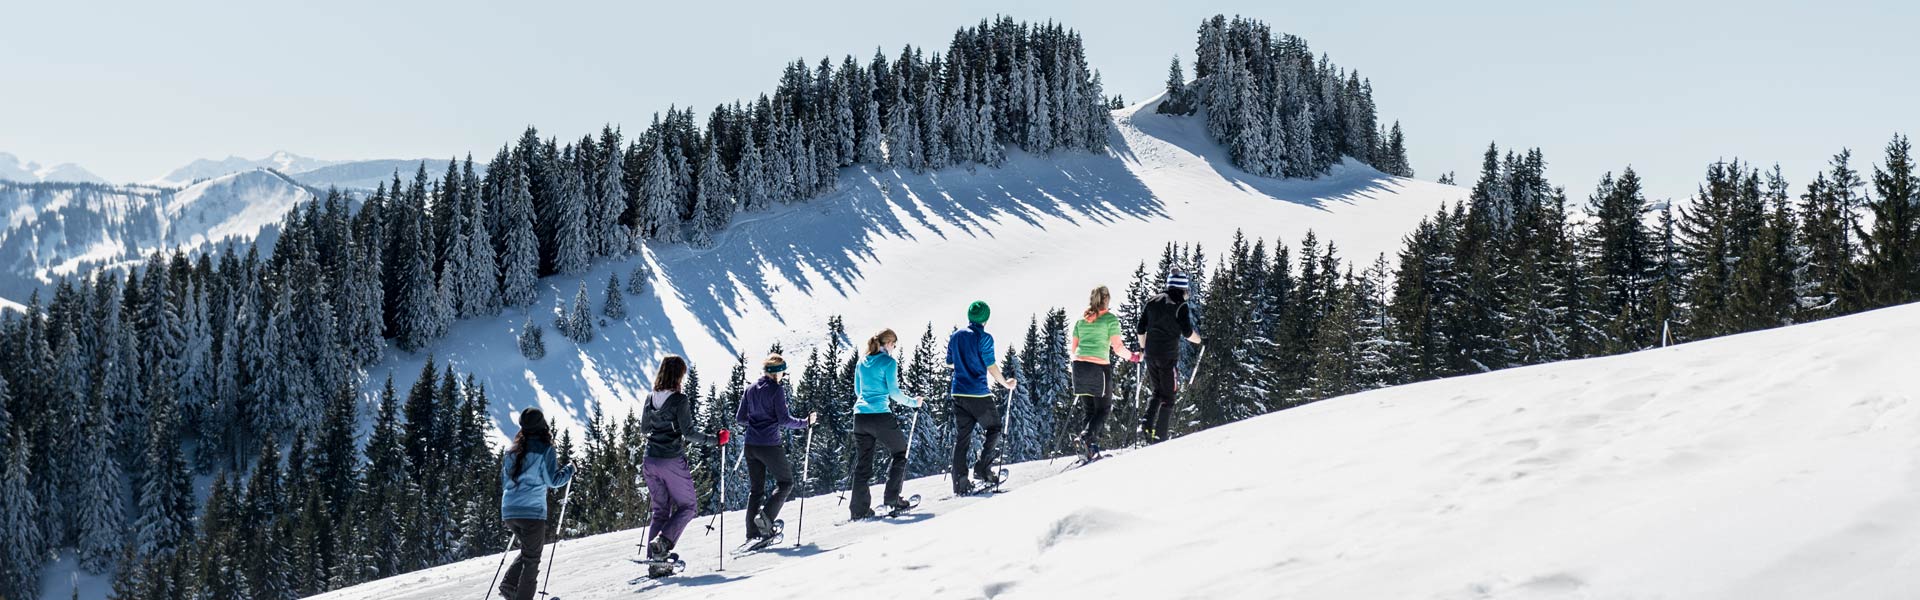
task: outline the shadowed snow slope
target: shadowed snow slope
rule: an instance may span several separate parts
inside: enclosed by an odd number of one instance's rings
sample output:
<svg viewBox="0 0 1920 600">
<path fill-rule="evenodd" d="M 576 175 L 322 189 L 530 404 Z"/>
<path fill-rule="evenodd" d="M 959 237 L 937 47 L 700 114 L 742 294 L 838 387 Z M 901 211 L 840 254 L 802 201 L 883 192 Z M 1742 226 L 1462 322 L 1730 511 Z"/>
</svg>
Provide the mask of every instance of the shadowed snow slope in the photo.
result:
<svg viewBox="0 0 1920 600">
<path fill-rule="evenodd" d="M 1148 104 L 1115 112 L 1116 125 L 1108 154 L 1060 153 L 1042 157 L 1014 153 L 1002 169 L 953 169 L 922 175 L 868 167 L 843 170 L 837 192 L 812 202 L 741 215 L 709 248 L 654 245 L 643 256 L 599 265 L 582 275 L 543 278 L 534 321 L 548 329 L 546 358 L 523 360 L 515 344 L 525 313 L 458 323 L 433 351 L 438 362 L 476 375 L 496 401 L 492 417 L 504 425 L 516 408 L 536 402 L 564 426 L 580 428 L 596 402 L 615 418 L 637 409 L 653 365 L 666 353 L 686 354 L 709 382 L 722 381 L 737 352 L 757 359 L 775 340 L 784 343 L 790 362 L 804 362 L 809 348 L 823 340 L 827 318 L 841 314 L 856 343 L 882 327 L 895 328 L 909 348 L 930 323 L 939 337 L 965 322 L 965 307 L 977 299 L 994 307 L 989 327 L 1004 343 L 1023 335 L 1029 316 L 1056 306 L 1078 311 L 1094 286 L 1104 284 L 1121 294 L 1140 261 L 1156 261 L 1164 243 L 1201 242 L 1212 257 L 1225 250 L 1236 228 L 1270 241 L 1277 236 L 1296 247 L 1308 229 L 1339 244 L 1341 256 L 1361 261 L 1397 251 L 1402 235 L 1442 204 L 1463 198 L 1462 188 L 1385 176 L 1351 161 L 1316 181 L 1279 181 L 1246 176 L 1230 166 L 1218 146 L 1206 141 L 1199 120 L 1157 115 Z M 627 297 L 628 319 L 602 323 L 596 340 L 581 346 L 551 333 L 554 316 L 584 282 L 597 311 L 609 273 L 625 277 L 643 259 L 658 275 L 647 294 Z M 414 378 L 426 356 L 397 353 L 373 369 L 372 391 L 389 372 L 403 387 Z"/>
<path fill-rule="evenodd" d="M 935 514 L 920 522 L 828 526 L 842 515 L 829 496 L 809 503 L 808 545 L 712 567 L 717 541 L 691 528 L 682 552 L 694 563 L 681 580 L 629 582 L 641 569 L 627 561 L 643 534 L 627 531 L 562 544 L 552 592 L 568 600 L 746 598 L 1152 598 L 1455 599 L 1484 598 L 1909 598 L 1920 585 L 1920 413 L 1911 357 L 1920 356 L 1920 304 L 1610 358 L 1566 362 L 1392 388 L 1343 397 L 1195 434 L 1072 471 L 1036 462 L 1018 466 L 1012 493 L 984 500 L 941 500 L 938 477 L 914 482 Z M 341 600 L 461 598 L 480 594 L 496 562 L 490 557 L 351 588 L 324 597 Z M 736 541 L 740 515 L 727 516 Z"/>
</svg>

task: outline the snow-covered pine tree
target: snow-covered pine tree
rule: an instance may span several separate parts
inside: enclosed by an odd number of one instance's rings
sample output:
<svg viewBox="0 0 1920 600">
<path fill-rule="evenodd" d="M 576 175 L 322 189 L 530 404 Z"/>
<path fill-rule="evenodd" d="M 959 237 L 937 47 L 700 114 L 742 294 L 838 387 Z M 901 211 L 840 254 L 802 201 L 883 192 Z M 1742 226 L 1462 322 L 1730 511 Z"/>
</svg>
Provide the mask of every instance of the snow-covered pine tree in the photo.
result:
<svg viewBox="0 0 1920 600">
<path fill-rule="evenodd" d="M 918 132 L 919 128 L 910 102 L 905 100 L 908 83 L 904 78 L 896 76 L 893 85 L 899 91 L 897 96 L 904 99 L 894 103 L 887 124 L 887 141 L 886 148 L 888 163 L 894 167 L 918 171 L 924 166 Z"/>
<path fill-rule="evenodd" d="M 882 149 L 883 131 L 881 124 L 882 110 L 873 78 L 869 77 L 865 82 L 865 92 L 857 102 L 864 102 L 866 107 L 863 112 L 857 132 L 856 162 L 877 165 L 882 163 L 887 159 Z M 881 62 L 876 62 L 874 67 L 884 69 Z M 876 55 L 877 61 L 884 61 L 884 57 Z"/>
<path fill-rule="evenodd" d="M 680 240 L 679 214 L 671 165 L 661 144 L 656 142 L 647 149 L 648 158 L 644 172 L 643 203 L 645 212 L 641 221 L 644 235 L 649 239 L 670 243 Z"/>
<path fill-rule="evenodd" d="M 713 144 L 708 144 L 706 153 L 698 164 L 699 173 L 696 188 L 696 211 L 693 223 L 694 241 L 696 245 L 711 245 L 715 234 L 725 228 L 730 222 L 735 209 L 731 189 L 731 181 L 724 165 L 720 160 Z"/>
<path fill-rule="evenodd" d="M 570 145 L 562 154 L 558 165 L 558 187 L 552 208 L 552 222 L 548 224 L 552 234 L 552 272 L 565 274 L 578 273 L 588 266 L 595 243 L 589 236 L 589 211 L 583 160 L 575 148 Z"/>
<path fill-rule="evenodd" d="M 756 211 L 771 205 L 765 171 L 765 163 L 759 144 L 755 142 L 754 127 L 752 120 L 747 120 L 743 123 L 742 146 L 739 160 L 734 169 L 735 191 L 741 211 Z"/>
<path fill-rule="evenodd" d="M 922 148 L 922 166 L 928 170 L 937 170 L 950 165 L 949 145 L 944 134 L 946 127 L 941 103 L 942 97 L 937 78 L 928 78 L 920 95 L 916 118 Z M 930 69 L 937 72 L 940 66 L 939 57 L 936 53 Z"/>
<path fill-rule="evenodd" d="M 1190 115 L 1194 109 L 1188 104 L 1186 82 L 1179 56 L 1175 55 L 1170 62 L 1168 78 L 1165 84 L 1165 95 L 1155 111 L 1164 114 Z"/>
<path fill-rule="evenodd" d="M 610 274 L 607 285 L 603 293 L 602 309 L 601 313 L 609 319 L 618 320 L 624 320 L 627 314 L 623 296 L 617 274 Z"/>
<path fill-rule="evenodd" d="M 40 570 L 44 560 L 43 515 L 35 494 L 11 492 L 0 495 L 0 542 L 0 596 L 26 598 L 38 596 Z M 0 484 L 11 490 L 31 490 L 30 451 L 25 436 L 15 435 L 11 416 L 4 408 L 0 407 L 0 455 L 4 457 L 4 464 L 0 466 Z M 4 379 L 0 379 L 0 405 L 13 404 Z"/>
<path fill-rule="evenodd" d="M 622 255 L 629 249 L 627 228 L 622 224 L 621 218 L 628 205 L 628 193 L 624 183 L 626 177 L 620 131 L 610 126 L 604 126 L 599 140 L 597 172 L 591 174 L 596 178 L 594 210 L 596 228 L 591 233 L 595 257 L 606 257 Z"/>
<path fill-rule="evenodd" d="M 565 333 L 577 343 L 584 344 L 590 342 L 595 339 L 595 327 L 593 321 L 592 303 L 588 294 L 584 281 L 579 284 L 577 293 L 567 314 L 568 327 Z"/>
<path fill-rule="evenodd" d="M 153 397 L 154 404 L 148 425 L 145 468 L 138 500 L 139 515 L 135 523 L 134 557 L 149 558 L 170 556 L 191 532 L 194 504 L 190 475 L 182 455 L 177 432 L 179 425 L 177 410 L 168 396 Z"/>
<path fill-rule="evenodd" d="M 104 399 L 97 392 L 89 394 L 91 407 L 77 416 L 83 427 L 74 459 L 78 479 L 71 499 L 76 527 L 76 544 L 82 567 L 91 573 L 102 574 L 108 573 L 122 548 L 123 513 L 119 482 L 121 470 L 112 452 L 114 429 Z"/>
<path fill-rule="evenodd" d="M 499 261 L 501 276 L 500 291 L 503 304 L 510 307 L 527 307 L 536 300 L 536 284 L 539 273 L 538 241 L 535 234 L 529 178 L 517 165 L 508 164 L 511 174 L 503 179 L 507 186 L 501 220 L 502 234 Z"/>
</svg>

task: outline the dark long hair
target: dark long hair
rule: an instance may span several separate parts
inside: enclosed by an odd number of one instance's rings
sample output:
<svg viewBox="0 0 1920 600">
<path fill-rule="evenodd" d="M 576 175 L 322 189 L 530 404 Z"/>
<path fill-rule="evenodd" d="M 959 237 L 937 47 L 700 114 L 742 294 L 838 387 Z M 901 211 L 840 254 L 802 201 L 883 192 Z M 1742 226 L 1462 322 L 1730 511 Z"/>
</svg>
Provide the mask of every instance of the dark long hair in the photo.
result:
<svg viewBox="0 0 1920 600">
<path fill-rule="evenodd" d="M 523 410 L 519 418 L 521 429 L 516 435 L 511 450 L 514 455 L 514 463 L 511 477 L 516 478 L 524 471 L 524 455 L 528 452 L 530 443 L 537 442 L 544 447 L 552 447 L 552 432 L 542 412 L 537 408 L 530 407 Z"/>
<path fill-rule="evenodd" d="M 688 371 L 688 366 L 684 359 L 676 355 L 668 355 L 661 363 L 654 378 L 653 391 L 680 391 L 682 387 L 682 382 Z"/>
</svg>

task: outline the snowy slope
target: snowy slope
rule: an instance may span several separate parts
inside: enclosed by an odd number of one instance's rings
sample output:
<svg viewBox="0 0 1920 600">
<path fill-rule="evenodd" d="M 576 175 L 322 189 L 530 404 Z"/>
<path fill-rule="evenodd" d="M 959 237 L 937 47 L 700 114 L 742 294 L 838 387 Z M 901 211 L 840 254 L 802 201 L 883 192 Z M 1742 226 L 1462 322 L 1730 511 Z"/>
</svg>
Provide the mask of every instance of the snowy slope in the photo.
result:
<svg viewBox="0 0 1920 600">
<path fill-rule="evenodd" d="M 1031 463 L 1016 472 L 1017 491 L 987 500 L 929 501 L 934 516 L 915 523 L 821 526 L 840 517 L 830 495 L 808 503 L 808 545 L 732 562 L 724 574 L 712 569 L 717 540 L 693 528 L 683 543 L 692 566 L 682 581 L 648 589 L 628 559 L 643 534 L 624 531 L 561 545 L 553 592 L 570 600 L 744 598 L 1340 598 L 1344 599 L 1595 598 L 1689 599 L 1912 598 L 1920 578 L 1920 381 L 1911 377 L 1912 357 L 1920 355 L 1920 305 L 1908 305 L 1833 320 L 1615 357 L 1560 363 L 1367 392 L 1221 427 L 1050 477 L 1061 466 Z M 482 594 L 496 559 L 483 558 L 322 595 L 332 600 L 457 598 Z M 915 486 L 940 499 L 936 477 Z"/>
<path fill-rule="evenodd" d="M 174 187 L 182 187 L 200 181 L 256 169 L 271 169 L 286 173 L 302 172 L 337 164 L 341 162 L 306 157 L 283 151 L 277 151 L 261 159 L 249 159 L 233 156 L 221 160 L 199 159 L 145 183 L 152 185 Z"/>
<path fill-rule="evenodd" d="M 107 184 L 106 180 L 73 163 L 64 163 L 44 166 L 35 162 L 25 161 L 9 153 L 0 152 L 0 180 L 6 180 L 26 183 L 45 182 L 83 183 Z"/>
<path fill-rule="evenodd" d="M 989 329 L 1007 341 L 1023 335 L 1029 316 L 1059 305 L 1078 309 L 1093 286 L 1105 284 L 1122 294 L 1137 263 L 1155 260 L 1167 241 L 1201 242 L 1213 252 L 1224 251 L 1235 230 L 1296 245 L 1308 229 L 1338 243 L 1342 257 L 1364 260 L 1397 250 L 1401 236 L 1442 203 L 1463 198 L 1462 188 L 1389 177 L 1351 162 L 1317 181 L 1279 181 L 1248 176 L 1231 167 L 1220 148 L 1205 138 L 1199 120 L 1153 114 L 1150 104 L 1116 111 L 1117 125 L 1108 155 L 1062 153 L 1039 158 L 1015 153 L 1000 169 L 955 169 L 923 175 L 861 167 L 843 172 L 839 192 L 805 204 L 742 215 L 709 249 L 656 245 L 644 257 L 600 265 L 583 276 L 544 278 L 536 321 L 551 326 L 551 312 L 572 299 L 582 279 L 597 304 L 610 272 L 625 278 L 637 260 L 650 261 L 659 277 L 647 295 L 627 298 L 629 319 L 602 328 L 600 340 L 581 346 L 549 334 L 549 355 L 538 362 L 522 359 L 514 341 L 524 317 L 519 313 L 456 324 L 433 352 L 461 372 L 473 372 L 498 401 L 493 415 L 503 423 L 514 408 L 537 401 L 564 424 L 579 426 L 597 401 L 616 417 L 638 407 L 648 370 L 666 353 L 684 353 L 713 381 L 742 353 L 759 356 L 776 340 L 784 343 L 791 361 L 803 362 L 808 348 L 821 341 L 827 318 L 840 314 L 857 342 L 882 327 L 896 328 L 910 346 L 930 322 L 939 336 L 963 323 L 966 303 L 980 298 L 994 307 Z M 400 383 L 412 380 L 425 356 L 398 353 L 374 369 L 374 383 L 391 371 Z"/>
<path fill-rule="evenodd" d="M 141 186 L 0 183 L 0 296 L 23 302 L 31 290 L 59 276 L 80 274 L 101 266 L 112 266 L 140 260 L 155 250 L 176 248 L 189 251 L 223 241 L 271 240 L 283 215 L 297 203 L 313 199 L 315 192 L 286 177 L 267 170 L 253 170 L 210 179 L 178 190 Z"/>
</svg>

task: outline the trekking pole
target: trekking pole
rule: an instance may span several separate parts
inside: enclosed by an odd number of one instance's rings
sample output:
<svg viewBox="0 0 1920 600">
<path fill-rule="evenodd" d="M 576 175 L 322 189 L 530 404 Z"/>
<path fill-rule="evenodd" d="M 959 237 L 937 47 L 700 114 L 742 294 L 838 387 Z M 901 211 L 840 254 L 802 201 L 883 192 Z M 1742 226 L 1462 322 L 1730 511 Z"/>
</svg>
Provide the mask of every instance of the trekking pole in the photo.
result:
<svg viewBox="0 0 1920 600">
<path fill-rule="evenodd" d="M 1145 361 L 1133 362 L 1133 376 L 1135 380 L 1135 387 L 1131 402 L 1130 401 L 1129 422 L 1140 417 L 1139 400 L 1144 376 L 1142 372 Z M 1126 445 L 1130 448 L 1134 443 L 1139 427 L 1128 427 L 1128 435 Z"/>
<path fill-rule="evenodd" d="M 724 445 L 719 448 L 720 471 L 719 486 L 720 504 L 716 511 L 716 516 L 719 520 L 719 536 L 718 551 L 719 559 L 717 571 L 724 572 L 724 566 L 726 554 L 725 541 L 725 522 L 724 515 L 727 505 L 726 495 L 725 476 L 727 457 L 726 447 Z"/>
<path fill-rule="evenodd" d="M 801 544 L 801 537 L 804 532 L 804 519 L 806 512 L 805 504 L 807 498 L 806 494 L 810 494 L 812 488 L 809 474 L 811 441 L 813 430 L 813 425 L 809 424 L 803 452 L 803 466 L 802 483 L 806 485 L 807 489 L 800 502 L 800 509 L 797 527 L 795 545 L 797 549 Z"/>
<path fill-rule="evenodd" d="M 551 580 L 554 562 L 557 557 L 557 549 L 560 542 L 560 536 L 564 535 L 563 529 L 568 506 L 570 502 L 570 494 L 572 482 L 570 478 L 563 492 L 562 507 L 559 520 L 557 521 L 554 529 L 555 539 L 553 543 L 553 547 L 548 556 L 549 562 L 544 580 L 541 587 L 540 595 L 544 597 L 548 596 L 547 590 Z"/>
<path fill-rule="evenodd" d="M 1193 364 L 1193 369 L 1190 371 L 1186 386 L 1191 386 L 1196 377 L 1207 350 L 1207 346 L 1202 344 Z"/>
<path fill-rule="evenodd" d="M 917 430 L 918 415 L 921 408 L 915 407 L 913 415 L 910 420 L 909 435 L 907 439 L 906 454 L 906 460 L 910 465 L 911 454 Z"/>
<path fill-rule="evenodd" d="M 511 554 L 513 545 L 517 538 L 517 534 L 510 534 L 510 538 L 502 555 L 501 561 L 497 567 L 496 572 L 490 580 L 487 592 L 483 599 L 491 597 L 494 583 L 498 581 L 500 573 L 503 568 L 507 558 Z"/>
</svg>

